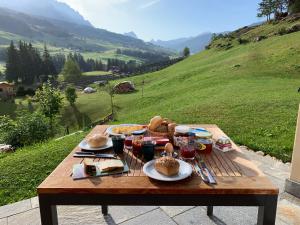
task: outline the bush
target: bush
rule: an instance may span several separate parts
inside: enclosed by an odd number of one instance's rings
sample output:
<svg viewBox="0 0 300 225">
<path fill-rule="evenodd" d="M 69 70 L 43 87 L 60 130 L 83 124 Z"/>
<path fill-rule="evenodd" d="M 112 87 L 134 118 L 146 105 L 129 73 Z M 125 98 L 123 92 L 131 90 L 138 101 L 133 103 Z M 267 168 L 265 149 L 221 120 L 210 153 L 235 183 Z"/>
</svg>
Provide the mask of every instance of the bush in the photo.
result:
<svg viewBox="0 0 300 225">
<path fill-rule="evenodd" d="M 50 120 L 46 117 L 40 113 L 36 112 L 31 114 L 29 113 L 23 113 L 16 118 L 16 120 L 12 120 L 10 117 L 4 116 L 0 116 L 0 143 L 10 144 L 15 147 L 33 144 L 33 143 L 40 142 L 44 141 L 51 137 Z"/>
<path fill-rule="evenodd" d="M 284 35 L 290 33 L 287 31 L 289 30 L 284 27 L 281 27 L 278 31 L 277 33 L 280 35 Z"/>
<path fill-rule="evenodd" d="M 77 96 L 75 87 L 71 86 L 68 86 L 65 91 L 65 94 L 66 98 L 72 107 L 74 105 L 78 96 Z"/>
<path fill-rule="evenodd" d="M 23 97 L 27 95 L 33 96 L 35 95 L 35 91 L 33 89 L 29 88 L 26 90 L 25 89 L 23 86 L 19 86 L 17 89 L 16 95 L 19 97 Z"/>
</svg>

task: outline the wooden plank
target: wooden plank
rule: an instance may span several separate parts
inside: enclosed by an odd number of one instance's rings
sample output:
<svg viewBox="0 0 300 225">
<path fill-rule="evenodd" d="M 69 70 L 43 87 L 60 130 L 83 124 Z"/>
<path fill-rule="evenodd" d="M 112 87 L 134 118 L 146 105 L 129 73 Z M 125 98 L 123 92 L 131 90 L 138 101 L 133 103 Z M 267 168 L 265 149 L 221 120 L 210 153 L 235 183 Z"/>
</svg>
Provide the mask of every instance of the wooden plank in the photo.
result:
<svg viewBox="0 0 300 225">
<path fill-rule="evenodd" d="M 74 181 L 71 177 L 56 177 L 56 179 L 46 179 L 38 188 L 38 194 L 48 193 L 59 194 L 59 193 L 108 194 L 189 194 L 271 194 L 278 194 L 278 189 L 265 177 L 217 177 L 218 184 L 211 186 L 206 184 L 197 176 L 193 176 L 184 180 L 170 183 L 154 180 L 147 177 L 138 177 L 120 176 L 118 177 L 109 176 L 105 177 L 99 177 L 88 179 Z"/>
<path fill-rule="evenodd" d="M 226 171 L 228 176 L 236 176 L 235 173 L 230 167 L 227 162 L 229 160 L 227 159 L 228 160 L 224 159 L 221 155 L 222 155 L 222 152 L 216 151 L 214 149 L 213 153 L 222 165 Z"/>
</svg>

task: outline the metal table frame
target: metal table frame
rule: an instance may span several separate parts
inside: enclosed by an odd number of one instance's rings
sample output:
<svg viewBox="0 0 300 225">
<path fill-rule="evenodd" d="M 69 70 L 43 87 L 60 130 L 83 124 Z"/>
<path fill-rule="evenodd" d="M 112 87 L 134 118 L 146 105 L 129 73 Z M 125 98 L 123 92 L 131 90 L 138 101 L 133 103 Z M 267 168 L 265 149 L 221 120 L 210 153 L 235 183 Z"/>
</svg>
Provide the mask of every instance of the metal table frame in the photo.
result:
<svg viewBox="0 0 300 225">
<path fill-rule="evenodd" d="M 207 206 L 207 216 L 213 216 L 213 206 L 259 206 L 257 221 L 257 225 L 274 225 L 276 219 L 277 201 L 278 195 L 233 195 L 223 194 L 225 195 L 193 194 L 168 195 L 156 194 L 146 195 L 140 194 L 136 195 L 106 194 L 73 194 L 39 194 L 39 198 L 41 221 L 42 225 L 58 225 L 56 206 L 59 205 L 102 205 L 102 214 L 107 215 L 108 213 L 108 205 L 121 205 L 155 206 L 161 205 L 168 206 Z"/>
</svg>

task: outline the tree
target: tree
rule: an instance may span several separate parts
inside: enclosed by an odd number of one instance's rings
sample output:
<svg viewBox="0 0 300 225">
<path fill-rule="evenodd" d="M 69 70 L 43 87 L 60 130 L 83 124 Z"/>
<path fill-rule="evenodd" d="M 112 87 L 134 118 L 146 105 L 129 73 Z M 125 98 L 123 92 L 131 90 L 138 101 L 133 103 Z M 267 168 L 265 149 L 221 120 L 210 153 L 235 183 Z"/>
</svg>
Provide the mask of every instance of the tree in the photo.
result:
<svg viewBox="0 0 300 225">
<path fill-rule="evenodd" d="M 45 43 L 42 59 L 42 74 L 46 76 L 48 78 L 49 75 L 57 76 L 57 72 L 51 57 L 47 48 L 46 44 Z"/>
<path fill-rule="evenodd" d="M 184 57 L 188 57 L 190 54 L 190 49 L 187 47 L 185 47 L 183 51 L 183 55 Z"/>
<path fill-rule="evenodd" d="M 72 86 L 70 85 L 66 88 L 65 92 L 65 96 L 68 101 L 69 102 L 72 107 L 76 101 L 76 100 L 78 97 L 76 93 L 76 89 Z"/>
<path fill-rule="evenodd" d="M 6 80 L 10 81 L 8 82 L 13 82 L 14 80 L 17 84 L 20 71 L 19 67 L 20 63 L 19 65 L 20 60 L 18 52 L 15 46 L 13 41 L 11 41 L 10 45 L 7 50 L 6 70 L 5 72 L 6 76 Z"/>
<path fill-rule="evenodd" d="M 41 113 L 43 114 L 50 119 L 51 129 L 52 131 L 53 129 L 53 123 L 56 116 L 59 112 L 62 107 L 62 98 L 59 90 L 53 87 L 49 81 L 48 82 L 43 84 L 41 88 L 37 90 L 35 96 L 39 104 Z"/>
<path fill-rule="evenodd" d="M 300 1 L 298 0 L 289 0 L 288 7 L 289 12 L 293 14 L 295 13 L 299 13 L 300 11 Z"/>
<path fill-rule="evenodd" d="M 262 17 L 266 16 L 267 17 L 267 21 L 270 21 L 271 17 L 272 14 L 275 13 L 275 7 L 276 9 L 275 5 L 274 0 L 262 0 L 261 4 L 260 2 L 259 5 L 257 17 L 258 15 L 258 17 Z"/>
<path fill-rule="evenodd" d="M 108 83 L 108 84 L 101 88 L 101 90 L 105 91 L 110 97 L 111 108 L 111 112 L 114 117 L 114 107 L 113 98 L 115 93 L 114 90 L 114 86 L 110 83 Z"/>
<path fill-rule="evenodd" d="M 63 75 L 65 80 L 70 82 L 78 80 L 81 76 L 82 74 L 79 65 L 74 61 L 70 58 L 68 58 L 67 61 L 66 61 L 63 69 L 62 72 Z"/>
</svg>

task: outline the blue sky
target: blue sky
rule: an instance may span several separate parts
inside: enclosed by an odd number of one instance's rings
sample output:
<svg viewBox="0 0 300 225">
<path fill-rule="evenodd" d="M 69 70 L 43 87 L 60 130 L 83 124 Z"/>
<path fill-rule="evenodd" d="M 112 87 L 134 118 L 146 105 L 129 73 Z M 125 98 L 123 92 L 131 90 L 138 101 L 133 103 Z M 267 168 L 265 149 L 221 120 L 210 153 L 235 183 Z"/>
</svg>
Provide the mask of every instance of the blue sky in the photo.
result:
<svg viewBox="0 0 300 225">
<path fill-rule="evenodd" d="M 148 41 L 153 38 L 154 39 L 168 40 L 183 37 L 194 36 L 204 32 L 217 32 L 230 31 L 262 20 L 256 17 L 257 11 L 257 7 L 259 0 L 58 0 L 66 3 L 79 12 L 96 27 L 103 28 L 114 32 L 121 33 L 133 31 L 142 39 Z"/>
</svg>

